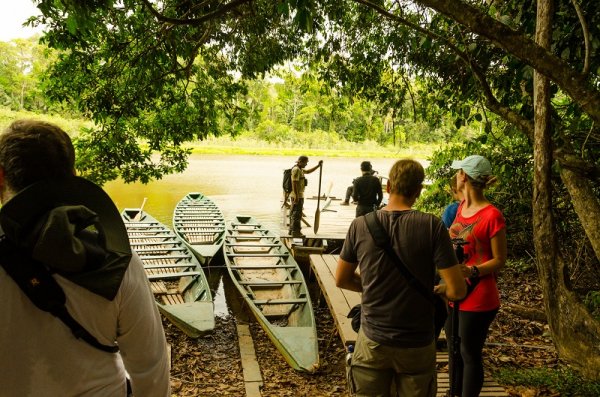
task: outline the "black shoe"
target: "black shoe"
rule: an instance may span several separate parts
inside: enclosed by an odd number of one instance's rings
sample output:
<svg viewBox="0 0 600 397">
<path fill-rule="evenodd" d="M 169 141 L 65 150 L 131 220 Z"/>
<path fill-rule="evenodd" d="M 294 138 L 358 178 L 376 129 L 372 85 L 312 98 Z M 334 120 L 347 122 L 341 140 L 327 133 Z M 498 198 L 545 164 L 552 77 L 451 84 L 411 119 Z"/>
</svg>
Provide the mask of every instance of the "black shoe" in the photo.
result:
<svg viewBox="0 0 600 397">
<path fill-rule="evenodd" d="M 302 231 L 294 231 L 290 233 L 292 237 L 297 238 L 303 238 L 306 236 L 300 232 Z"/>
</svg>

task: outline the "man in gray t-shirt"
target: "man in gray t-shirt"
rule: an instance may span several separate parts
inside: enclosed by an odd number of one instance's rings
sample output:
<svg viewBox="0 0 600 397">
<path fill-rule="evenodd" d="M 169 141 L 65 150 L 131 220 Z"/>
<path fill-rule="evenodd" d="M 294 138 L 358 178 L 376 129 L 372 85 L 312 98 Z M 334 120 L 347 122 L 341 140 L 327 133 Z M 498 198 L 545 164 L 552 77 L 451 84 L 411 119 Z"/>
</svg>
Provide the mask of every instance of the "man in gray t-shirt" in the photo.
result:
<svg viewBox="0 0 600 397">
<path fill-rule="evenodd" d="M 394 263 L 382 249 L 377 247 L 370 234 L 364 217 L 359 217 L 352 222 L 341 252 L 336 275 L 336 286 L 362 293 L 361 327 L 358 334 L 349 375 L 351 390 L 358 396 L 387 395 L 394 379 L 398 395 L 425 396 L 436 396 L 434 326 L 434 309 L 432 304 L 413 287 L 409 285 Z M 391 169 L 387 188 L 390 195 L 388 205 L 376 213 L 378 219 L 390 237 L 393 248 L 416 279 L 429 290 L 434 291 L 434 275 L 437 268 L 445 283 L 435 291 L 452 300 L 461 299 L 466 293 L 466 286 L 447 231 L 442 222 L 435 216 L 414 210 L 412 206 L 420 194 L 424 177 L 423 167 L 415 160 L 398 160 Z M 359 266 L 360 274 L 355 271 Z"/>
</svg>

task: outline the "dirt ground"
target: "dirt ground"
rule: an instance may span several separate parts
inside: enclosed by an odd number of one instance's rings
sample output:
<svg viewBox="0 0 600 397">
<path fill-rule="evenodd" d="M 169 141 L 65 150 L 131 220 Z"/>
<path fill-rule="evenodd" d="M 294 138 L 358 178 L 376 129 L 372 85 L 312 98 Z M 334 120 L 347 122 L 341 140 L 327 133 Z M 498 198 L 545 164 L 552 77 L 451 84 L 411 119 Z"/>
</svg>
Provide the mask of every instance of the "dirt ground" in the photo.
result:
<svg viewBox="0 0 600 397">
<path fill-rule="evenodd" d="M 249 324 L 264 384 L 261 390 L 262 396 L 348 396 L 345 377 L 344 357 L 345 351 L 335 329 L 334 322 L 324 301 L 320 299 L 316 282 L 312 281 L 312 296 L 319 340 L 320 368 L 316 374 L 304 374 L 291 369 L 273 345 L 257 322 L 249 315 L 244 321 L 237 316 L 217 317 L 215 331 L 211 334 L 196 340 L 187 337 L 168 322 L 164 322 L 168 341 L 171 345 L 172 359 L 171 379 L 173 396 L 245 396 L 245 392 L 236 329 L 236 321 Z M 487 375 L 500 368 L 514 366 L 522 368 L 539 367 L 553 367 L 559 363 L 545 323 L 522 318 L 502 308 L 491 328 L 484 354 Z M 499 283 L 503 302 L 541 308 L 541 292 L 536 282 L 537 277 L 533 271 L 519 272 L 504 268 Z M 507 387 L 507 391 L 513 396 L 534 397 L 559 395 L 550 390 L 521 387 Z"/>
</svg>

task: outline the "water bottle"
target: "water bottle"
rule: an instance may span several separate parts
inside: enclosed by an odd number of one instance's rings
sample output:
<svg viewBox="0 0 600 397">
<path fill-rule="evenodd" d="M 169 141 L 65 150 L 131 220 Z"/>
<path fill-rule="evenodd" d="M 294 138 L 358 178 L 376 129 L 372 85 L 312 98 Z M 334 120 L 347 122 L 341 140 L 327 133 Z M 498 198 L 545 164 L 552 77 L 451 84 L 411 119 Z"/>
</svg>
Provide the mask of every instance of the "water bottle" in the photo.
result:
<svg viewBox="0 0 600 397">
<path fill-rule="evenodd" d="M 351 364 L 352 355 L 354 350 L 354 345 L 350 344 L 347 348 L 348 353 L 346 355 L 346 359 L 345 361 L 347 366 L 350 366 Z"/>
</svg>

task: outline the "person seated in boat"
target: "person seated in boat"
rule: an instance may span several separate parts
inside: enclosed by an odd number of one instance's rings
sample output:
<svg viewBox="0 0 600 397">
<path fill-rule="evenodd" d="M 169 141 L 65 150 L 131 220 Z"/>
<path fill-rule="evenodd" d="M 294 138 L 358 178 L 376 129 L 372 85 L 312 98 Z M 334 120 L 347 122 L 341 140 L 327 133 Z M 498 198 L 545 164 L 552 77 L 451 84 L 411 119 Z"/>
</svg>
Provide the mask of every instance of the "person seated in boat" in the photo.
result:
<svg viewBox="0 0 600 397">
<path fill-rule="evenodd" d="M 350 226 L 339 257 L 336 272 L 336 286 L 361 293 L 361 321 L 349 370 L 349 386 L 353 395 L 362 396 L 388 395 L 394 382 L 397 394 L 428 397 L 436 395 L 436 350 L 434 340 L 434 309 L 432 303 L 434 287 L 434 275 L 436 267 L 445 283 L 435 291 L 452 300 L 460 300 L 466 295 L 466 285 L 447 230 L 441 220 L 435 216 L 412 209 L 423 188 L 424 170 L 419 162 L 408 159 L 396 161 L 390 172 L 387 187 L 389 195 L 388 204 L 380 210 L 354 219 Z M 378 223 L 395 253 L 393 257 L 377 245 L 369 230 Z M 403 267 L 415 277 L 412 283 L 405 276 L 399 266 Z"/>
<path fill-rule="evenodd" d="M 291 174 L 292 186 L 292 190 L 290 194 L 291 205 L 289 225 L 289 234 L 294 237 L 304 237 L 301 231 L 301 221 L 303 213 L 304 196 L 304 192 L 306 185 L 306 181 L 305 174 L 310 174 L 322 166 L 323 162 L 321 159 L 316 166 L 305 170 L 309 160 L 307 156 L 301 155 L 296 162 L 296 164 L 292 169 Z"/>
<path fill-rule="evenodd" d="M 165 336 L 160 317 L 139 257 L 132 254 L 120 214 L 108 196 L 95 184 L 75 176 L 75 152 L 70 137 L 57 126 L 40 121 L 17 120 L 0 134 L 0 224 L 3 230 L 0 240 L 0 342 L 0 371 L 2 375 L 2 396 L 124 396 L 132 392 L 135 396 L 170 397 L 169 373 L 170 367 Z"/>
<path fill-rule="evenodd" d="M 352 184 L 347 187 L 344 199 L 340 205 L 346 206 L 350 205 L 350 198 L 352 197 L 354 190 L 354 184 L 357 180 L 359 177 L 352 179 Z M 373 170 L 371 168 L 371 175 L 376 176 L 379 180 L 378 171 L 374 170 Z M 356 205 L 356 201 L 353 200 L 352 203 Z"/>
</svg>

